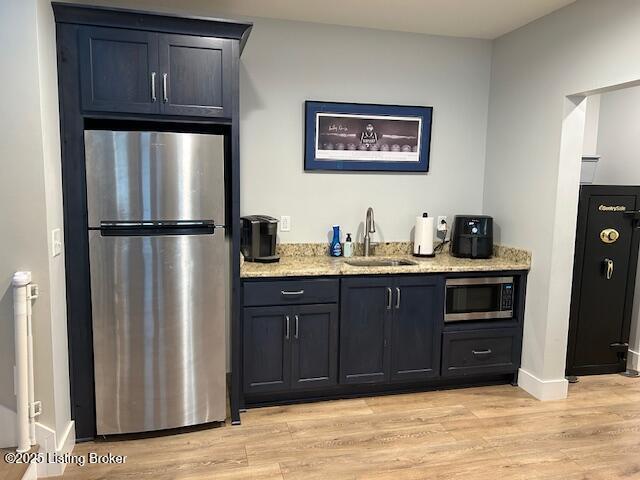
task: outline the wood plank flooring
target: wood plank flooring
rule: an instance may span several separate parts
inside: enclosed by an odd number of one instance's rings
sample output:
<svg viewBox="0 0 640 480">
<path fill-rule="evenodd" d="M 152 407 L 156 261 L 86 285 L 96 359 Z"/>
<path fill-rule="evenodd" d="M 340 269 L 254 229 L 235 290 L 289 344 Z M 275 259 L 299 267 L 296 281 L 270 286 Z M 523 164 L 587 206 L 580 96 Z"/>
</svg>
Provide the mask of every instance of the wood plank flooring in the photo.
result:
<svg viewBox="0 0 640 480">
<path fill-rule="evenodd" d="M 73 454 L 86 455 L 90 452 L 128 455 L 125 465 L 68 466 L 64 479 L 85 479 L 188 480 L 212 479 L 229 480 L 363 480 L 536 479 L 573 480 L 640 479 L 640 380 L 614 375 L 580 377 L 580 383 L 571 385 L 568 400 L 541 403 L 520 389 L 509 385 L 345 400 L 253 409 L 242 415 L 242 426 L 229 426 L 158 438 L 110 442 L 94 442 L 77 445 Z"/>
</svg>

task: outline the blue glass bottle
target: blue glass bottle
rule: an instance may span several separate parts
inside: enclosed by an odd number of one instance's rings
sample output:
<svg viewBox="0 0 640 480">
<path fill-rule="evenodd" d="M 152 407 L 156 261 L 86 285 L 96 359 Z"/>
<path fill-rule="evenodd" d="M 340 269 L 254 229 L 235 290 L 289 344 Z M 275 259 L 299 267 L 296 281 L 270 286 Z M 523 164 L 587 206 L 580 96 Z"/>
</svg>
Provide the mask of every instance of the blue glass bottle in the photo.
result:
<svg viewBox="0 0 640 480">
<path fill-rule="evenodd" d="M 342 254 L 342 246 L 340 242 L 340 227 L 337 225 L 333 225 L 333 238 L 330 244 L 330 255 L 334 257 L 340 257 Z"/>
</svg>

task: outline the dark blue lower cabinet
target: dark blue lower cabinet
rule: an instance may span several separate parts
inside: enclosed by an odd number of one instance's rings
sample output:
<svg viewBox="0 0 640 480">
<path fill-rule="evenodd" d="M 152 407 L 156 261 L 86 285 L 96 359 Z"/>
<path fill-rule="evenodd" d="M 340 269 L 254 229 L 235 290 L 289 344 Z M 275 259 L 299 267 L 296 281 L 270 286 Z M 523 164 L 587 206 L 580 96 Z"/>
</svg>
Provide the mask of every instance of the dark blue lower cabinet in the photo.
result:
<svg viewBox="0 0 640 480">
<path fill-rule="evenodd" d="M 319 305 L 277 306 L 244 308 L 243 319 L 244 341 L 243 348 L 244 354 L 243 367 L 244 389 L 247 394 L 255 393 L 282 392 L 297 389 L 332 386 L 337 384 L 338 332 L 338 310 L 336 304 Z"/>
<path fill-rule="evenodd" d="M 295 389 L 302 389 L 337 385 L 338 342 L 338 305 L 304 305 L 293 308 L 292 344 L 291 387 Z"/>
<path fill-rule="evenodd" d="M 442 377 L 476 376 L 486 374 L 515 373 L 519 367 L 521 351 L 521 332 L 519 328 L 491 328 L 479 330 L 453 331 L 443 333 L 443 352 Z"/>
<path fill-rule="evenodd" d="M 443 320 L 443 282 L 441 277 L 397 277 L 394 288 L 395 300 L 393 307 L 393 316 L 391 330 L 391 381 L 410 381 L 427 379 L 439 376 L 440 366 L 441 328 Z"/>
<path fill-rule="evenodd" d="M 276 402 L 291 399 L 317 398 L 362 392 L 391 391 L 415 385 L 462 384 L 468 376 L 471 382 L 515 376 L 520 362 L 522 327 L 520 322 L 501 327 L 499 322 L 463 322 L 444 325 L 445 275 L 429 275 L 389 275 L 316 279 L 292 279 L 244 283 L 243 336 L 243 373 L 244 393 L 250 397 L 248 403 Z M 520 310 L 524 299 L 519 298 Z"/>
<path fill-rule="evenodd" d="M 243 348 L 244 353 L 243 366 L 244 390 L 248 393 L 275 392 L 287 390 L 290 386 L 291 360 L 291 308 L 287 306 L 277 306 L 273 307 L 264 307 L 244 308 L 243 317 L 244 343 Z"/>
<path fill-rule="evenodd" d="M 439 376 L 441 327 L 443 319 L 443 279 L 439 276 L 388 276 L 375 278 L 350 278 L 342 280 L 340 341 L 340 379 L 342 383 L 379 383 L 393 381 L 415 381 Z"/>
<path fill-rule="evenodd" d="M 381 383 L 388 381 L 390 368 L 390 353 L 389 342 L 391 327 L 393 292 L 389 276 L 379 278 L 347 278 L 342 280 L 341 291 L 340 340 L 340 382 L 346 384 Z"/>
</svg>

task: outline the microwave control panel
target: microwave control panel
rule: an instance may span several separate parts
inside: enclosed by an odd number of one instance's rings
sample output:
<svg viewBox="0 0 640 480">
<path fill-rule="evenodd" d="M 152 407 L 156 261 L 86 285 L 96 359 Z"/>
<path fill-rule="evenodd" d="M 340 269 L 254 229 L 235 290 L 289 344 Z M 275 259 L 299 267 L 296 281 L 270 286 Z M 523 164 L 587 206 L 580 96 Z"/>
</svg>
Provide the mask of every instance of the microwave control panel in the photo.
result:
<svg viewBox="0 0 640 480">
<path fill-rule="evenodd" d="M 513 310 L 513 283 L 507 283 L 502 285 L 501 300 L 501 310 Z"/>
</svg>

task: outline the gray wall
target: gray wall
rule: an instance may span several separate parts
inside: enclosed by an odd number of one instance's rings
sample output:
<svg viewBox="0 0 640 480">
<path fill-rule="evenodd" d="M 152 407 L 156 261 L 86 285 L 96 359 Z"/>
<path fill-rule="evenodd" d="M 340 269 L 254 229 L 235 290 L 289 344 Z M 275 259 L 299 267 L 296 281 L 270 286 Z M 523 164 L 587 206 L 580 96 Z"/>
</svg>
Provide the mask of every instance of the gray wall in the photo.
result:
<svg viewBox="0 0 640 480">
<path fill-rule="evenodd" d="M 597 151 L 602 157 L 598 164 L 594 183 L 602 184 L 633 185 L 640 185 L 640 87 L 633 87 L 606 93 L 601 95 L 599 114 Z"/>
<path fill-rule="evenodd" d="M 0 210 L 3 255 L 0 255 L 0 405 L 15 411 L 15 397 L 13 393 L 13 374 L 14 356 L 11 277 L 15 270 L 32 270 L 34 282 L 40 285 L 40 297 L 33 306 L 34 331 L 35 395 L 43 403 L 43 414 L 38 420 L 60 434 L 68 427 L 70 413 L 63 255 L 53 258 L 49 256 L 49 231 L 62 226 L 59 137 L 54 26 L 50 3 L 44 0 L 15 1 L 3 2 L 3 14 L 0 18 L 0 62 L 3 66 L 2 111 L 0 118 L 0 157 L 3 161 L 3 170 L 0 179 L 3 206 Z"/>
<path fill-rule="evenodd" d="M 581 0 L 500 38 L 494 42 L 484 197 L 484 211 L 495 215 L 502 224 L 500 240 L 504 243 L 527 247 L 533 251 L 533 263 L 528 287 L 522 367 L 542 381 L 563 383 L 565 362 L 578 183 L 585 117 L 580 96 L 568 100 L 566 96 L 640 79 L 640 58 L 637 53 L 640 36 L 640 3 L 635 0 L 618 0 L 611 2 L 596 0 Z M 579 129 L 581 120 L 583 128 L 578 135 L 569 134 L 570 129 Z"/>
<path fill-rule="evenodd" d="M 378 230 L 375 236 L 378 241 L 408 241 L 417 215 L 424 211 L 434 215 L 451 215 L 455 213 L 480 213 L 482 209 L 482 189 L 490 71 L 491 43 L 487 41 L 439 37 L 305 23 L 258 19 L 242 57 L 241 84 L 241 182 L 242 214 L 291 215 L 292 231 L 279 234 L 282 243 L 325 241 L 333 223 L 341 225 L 343 232 L 362 233 L 362 224 L 368 205 L 374 208 Z M 304 103 L 306 99 L 349 102 L 430 105 L 434 106 L 430 174 L 305 173 L 303 169 Z"/>
</svg>

